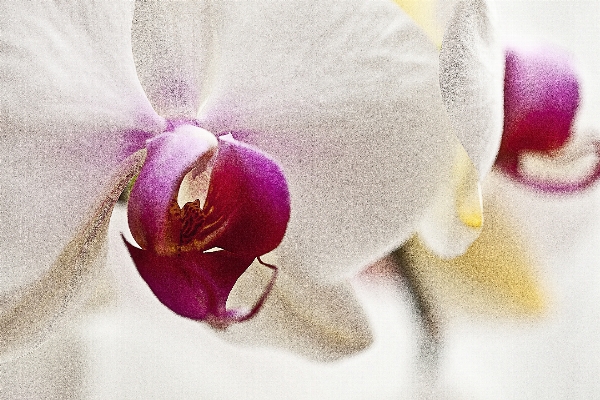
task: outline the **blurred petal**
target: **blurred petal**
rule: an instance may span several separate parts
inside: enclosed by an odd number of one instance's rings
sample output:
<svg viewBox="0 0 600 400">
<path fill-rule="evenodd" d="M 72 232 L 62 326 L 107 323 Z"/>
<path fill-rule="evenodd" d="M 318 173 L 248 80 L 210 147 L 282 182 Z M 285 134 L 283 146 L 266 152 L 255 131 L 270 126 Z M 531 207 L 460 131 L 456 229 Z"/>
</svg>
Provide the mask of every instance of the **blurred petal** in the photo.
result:
<svg viewBox="0 0 600 400">
<path fill-rule="evenodd" d="M 287 349 L 308 358 L 320 361 L 334 361 L 362 351 L 372 344 L 373 336 L 368 320 L 351 285 L 347 282 L 331 284 L 316 284 L 311 281 L 298 280 L 284 274 L 280 274 L 265 305 L 255 318 L 243 324 L 233 325 L 220 335 L 228 341 L 256 346 L 272 346 Z M 260 288 L 264 287 L 271 273 L 264 268 L 252 268 L 237 283 L 230 300 L 234 304 L 244 305 L 251 304 L 258 297 Z"/>
<path fill-rule="evenodd" d="M 538 316 L 548 308 L 545 288 L 541 287 L 538 267 L 534 253 L 523 242 L 524 231 L 499 201 L 498 189 L 492 186 L 498 184 L 499 179 L 492 174 L 486 182 L 484 204 L 486 221 L 479 236 L 463 255 L 445 260 L 433 253 L 416 237 L 405 245 L 405 249 L 410 259 L 410 266 L 429 295 L 448 312 L 455 313 L 458 307 L 474 312 L 506 317 Z"/>
<path fill-rule="evenodd" d="M 441 258 L 451 258 L 463 254 L 480 233 L 483 222 L 483 209 L 478 174 L 469 157 L 463 147 L 457 142 L 454 166 L 448 172 L 448 176 L 440 186 L 435 200 L 419 225 L 418 232 L 425 245 Z"/>
<path fill-rule="evenodd" d="M 503 118 L 502 110 L 503 92 L 504 60 L 502 49 L 497 41 L 489 5 L 484 0 L 468 0 L 457 3 L 443 39 L 440 57 L 440 84 L 444 101 L 452 121 L 454 130 L 469 155 L 482 178 L 489 172 L 495 159 L 501 139 Z"/>
<path fill-rule="evenodd" d="M 600 142 L 596 139 L 588 137 L 582 139 L 576 138 L 561 149 L 550 154 L 536 153 L 522 153 L 515 168 L 510 168 L 510 164 L 496 164 L 506 173 L 514 180 L 540 193 L 546 193 L 560 195 L 575 195 L 594 187 L 600 179 Z"/>
<path fill-rule="evenodd" d="M 125 159 L 142 146 L 148 135 L 161 129 L 162 121 L 152 110 L 137 80 L 131 55 L 130 32 L 132 4 L 125 2 L 39 2 L 21 3 L 9 1 L 0 3 L 0 79 L 2 90 L 0 101 L 0 187 L 0 224 L 5 228 L 0 231 L 0 295 L 3 300 L 0 307 L 3 352 L 31 338 L 37 338 L 50 328 L 51 322 L 73 303 L 102 255 L 101 251 L 76 250 L 87 245 L 100 249 L 106 220 L 124 182 L 135 170 L 138 164 Z M 76 279 L 62 279 L 74 275 Z"/>
<path fill-rule="evenodd" d="M 205 4 L 197 1 L 136 1 L 132 32 L 133 49 L 139 78 L 149 99 L 157 112 L 164 117 L 174 118 L 181 117 L 194 118 L 200 106 L 202 98 L 206 96 L 210 88 L 207 79 L 210 75 L 209 71 L 210 63 L 208 58 L 212 41 L 208 19 L 210 15 L 209 3 Z"/>
<path fill-rule="evenodd" d="M 447 135 L 448 127 L 438 85 L 437 50 L 416 25 L 392 2 L 355 0 L 342 2 L 275 2 L 256 7 L 246 2 L 212 3 L 215 49 L 211 91 L 199 114 L 200 125 L 216 133 L 228 133 L 265 151 L 282 164 L 289 184 L 293 208 L 286 236 L 278 249 L 282 257 L 282 269 L 298 278 L 339 279 L 355 272 L 382 256 L 408 238 L 421 214 L 428 205 L 442 173 L 451 163 L 452 148 Z"/>
</svg>

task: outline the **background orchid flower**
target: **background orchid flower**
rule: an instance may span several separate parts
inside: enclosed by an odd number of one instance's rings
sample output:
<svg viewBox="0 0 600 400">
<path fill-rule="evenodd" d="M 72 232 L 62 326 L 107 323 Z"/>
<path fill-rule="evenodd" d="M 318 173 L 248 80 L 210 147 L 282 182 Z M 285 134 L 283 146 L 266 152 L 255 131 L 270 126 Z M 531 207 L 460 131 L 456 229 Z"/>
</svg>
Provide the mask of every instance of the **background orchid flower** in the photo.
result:
<svg viewBox="0 0 600 400">
<path fill-rule="evenodd" d="M 506 50 L 506 71 L 504 77 L 504 124 L 502 141 L 495 164 L 496 168 L 532 188 L 553 193 L 575 193 L 587 188 L 597 180 L 600 169 L 597 159 L 597 141 L 589 138 L 582 147 L 580 138 L 573 140 L 574 132 L 573 123 L 580 100 L 580 84 L 573 57 L 563 50 L 550 45 L 523 47 L 519 47 Z M 536 281 L 531 250 L 521 243 L 520 228 L 505 215 L 495 200 L 488 197 L 489 211 L 484 213 L 490 218 L 490 223 L 466 253 L 450 259 L 444 259 L 428 241 L 426 236 L 415 238 L 404 247 L 404 257 L 411 266 L 417 279 L 435 299 L 433 303 L 459 303 L 463 306 L 497 314 L 532 315 L 546 310 L 546 295 Z M 547 175 L 543 178 L 532 177 L 521 171 L 523 160 L 531 154 L 542 154 L 542 162 L 538 161 L 537 171 Z M 555 173 L 560 169 L 574 170 L 573 164 L 588 155 L 587 171 L 574 178 L 565 178 Z M 554 154 L 568 142 L 572 143 L 565 154 Z M 563 159 L 553 165 L 544 158 Z"/>
<path fill-rule="evenodd" d="M 131 52 L 130 32 L 133 4 L 126 2 L 79 3 L 75 2 L 44 2 L 20 3 L 4 0 L 0 5 L 0 48 L 0 78 L 2 89 L 0 100 L 0 139 L 1 143 L 0 180 L 0 354 L 2 359 L 29 344 L 40 342 L 69 308 L 73 309 L 88 292 L 104 260 L 106 231 L 112 208 L 123 188 L 138 169 L 144 158 L 134 152 L 144 146 L 145 137 L 162 130 L 165 123 L 153 111 L 137 79 Z"/>
<path fill-rule="evenodd" d="M 442 392 L 458 397 L 490 399 L 515 398 L 593 398 L 598 391 L 598 316 L 599 282 L 597 257 L 599 194 L 597 181 L 598 79 L 591 73 L 598 64 L 597 53 L 590 48 L 590 41 L 599 34 L 596 18 L 598 6 L 589 2 L 546 1 L 540 2 L 499 1 L 502 40 L 508 44 L 505 109 L 505 134 L 514 136 L 503 139 L 496 170 L 486 180 L 483 192 L 487 221 L 480 236 L 463 256 L 453 260 L 441 260 L 419 244 L 411 244 L 407 249 L 444 317 L 444 345 L 437 375 Z M 521 158 L 517 167 L 514 157 Z"/>
<path fill-rule="evenodd" d="M 576 194 L 596 183 L 600 175 L 600 143 L 596 135 L 583 133 L 574 125 L 580 103 L 580 79 L 576 66 L 577 62 L 571 54 L 555 45 L 530 43 L 527 47 L 508 48 L 506 57 L 505 92 L 505 118 L 503 138 L 496 165 L 501 170 L 518 181 L 536 190 L 560 194 Z M 547 177 L 537 177 L 540 172 Z"/>
<path fill-rule="evenodd" d="M 600 173 L 597 134 L 592 130 L 582 130 L 576 123 L 579 117 L 582 85 L 577 59 L 564 48 L 549 44 L 547 38 L 521 32 L 522 37 L 514 35 L 513 29 L 507 29 L 506 42 L 511 43 L 506 52 L 506 71 L 504 79 L 504 128 L 502 142 L 495 165 L 498 171 L 537 192 L 562 195 L 581 196 L 586 189 L 592 189 Z M 407 246 L 409 256 L 422 277 L 437 295 L 452 303 L 460 303 L 468 308 L 492 310 L 495 314 L 524 315 L 538 314 L 548 309 L 546 294 L 536 281 L 535 257 L 523 242 L 520 224 L 514 221 L 489 193 L 486 200 L 490 207 L 491 225 L 464 255 L 450 260 L 439 259 L 417 239 Z M 506 8 L 514 7 L 522 13 L 522 8 L 509 3 L 502 3 Z M 497 191 L 490 182 L 487 187 L 493 194 Z"/>
</svg>

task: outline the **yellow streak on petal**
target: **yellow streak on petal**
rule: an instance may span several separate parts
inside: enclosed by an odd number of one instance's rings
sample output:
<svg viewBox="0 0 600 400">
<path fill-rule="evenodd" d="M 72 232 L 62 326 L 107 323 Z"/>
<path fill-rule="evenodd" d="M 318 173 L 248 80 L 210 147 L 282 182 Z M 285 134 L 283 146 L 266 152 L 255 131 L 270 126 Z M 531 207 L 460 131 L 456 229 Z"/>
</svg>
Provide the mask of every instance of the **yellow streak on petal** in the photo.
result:
<svg viewBox="0 0 600 400">
<path fill-rule="evenodd" d="M 422 283 L 426 291 L 433 300 L 450 307 L 457 306 L 479 313 L 512 317 L 517 316 L 533 316 L 542 314 L 547 308 L 546 296 L 535 276 L 534 263 L 517 232 L 495 207 L 486 204 L 486 222 L 479 237 L 471 246 L 464 255 L 448 260 L 439 258 L 427 248 L 417 236 L 413 237 L 405 246 L 411 268 Z"/>
<path fill-rule="evenodd" d="M 436 10 L 437 0 L 394 0 L 403 10 L 407 14 L 412 18 L 439 49 L 441 46 L 444 27 L 439 26 L 436 16 Z"/>
<path fill-rule="evenodd" d="M 460 221 L 469 227 L 476 228 L 480 228 L 483 224 L 483 208 L 481 192 L 477 171 L 466 152 L 462 146 L 458 146 L 455 157 L 453 168 L 452 184 L 454 189 L 457 213 Z"/>
</svg>

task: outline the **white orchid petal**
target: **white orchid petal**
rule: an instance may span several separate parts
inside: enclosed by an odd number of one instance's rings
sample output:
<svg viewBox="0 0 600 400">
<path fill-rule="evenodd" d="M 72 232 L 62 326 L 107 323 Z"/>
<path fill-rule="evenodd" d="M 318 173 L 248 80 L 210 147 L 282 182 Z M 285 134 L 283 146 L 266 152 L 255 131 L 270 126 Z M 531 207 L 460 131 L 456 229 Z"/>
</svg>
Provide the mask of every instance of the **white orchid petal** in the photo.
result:
<svg viewBox="0 0 600 400">
<path fill-rule="evenodd" d="M 363 350 L 372 344 L 373 338 L 369 322 L 349 282 L 344 282 L 333 284 L 316 285 L 311 281 L 299 281 L 283 274 L 278 277 L 270 296 L 259 314 L 251 320 L 243 324 L 237 324 L 222 332 L 220 336 L 229 341 L 251 345 L 267 345 L 287 349 L 308 358 L 320 361 L 331 361 L 343 358 Z M 256 288 L 262 288 L 269 278 L 260 270 L 252 270 L 242 276 L 232 300 L 245 304 L 251 304 L 258 294 Z"/>
<path fill-rule="evenodd" d="M 200 106 L 201 99 L 206 96 L 210 87 L 209 82 L 204 80 L 209 76 L 210 63 L 208 58 L 213 40 L 209 24 L 210 10 L 209 3 L 205 4 L 197 1 L 136 1 L 132 32 L 132 42 L 138 75 L 146 93 L 155 109 L 161 116 L 173 118 L 180 117 L 194 118 Z"/>
<path fill-rule="evenodd" d="M 234 136 L 258 146 L 282 163 L 292 196 L 292 215 L 286 236 L 280 247 L 283 271 L 302 278 L 337 279 L 357 271 L 395 247 L 409 237 L 436 187 L 443 170 L 451 165 L 452 151 L 438 83 L 437 50 L 415 24 L 393 2 L 356 0 L 326 2 L 298 1 L 266 3 L 260 8 L 245 2 L 213 2 L 215 50 L 211 92 L 198 115 L 203 127 L 216 133 L 233 132 Z"/>
<path fill-rule="evenodd" d="M 475 239 L 479 236 L 483 222 L 483 209 L 478 175 L 477 171 L 462 146 L 457 142 L 455 161 L 453 167 L 447 171 L 448 176 L 440 186 L 435 200 L 419 224 L 418 232 L 422 240 L 434 253 L 443 258 L 451 258 L 463 254 Z"/>
<path fill-rule="evenodd" d="M 466 0 L 457 3 L 452 17 L 446 29 L 440 54 L 440 83 L 442 94 L 456 134 L 474 163 L 482 179 L 490 171 L 496 156 L 500 143 L 503 124 L 503 107 L 504 55 L 497 41 L 489 5 L 483 0 Z"/>
<path fill-rule="evenodd" d="M 98 277 L 106 259 L 106 236 L 111 213 L 115 204 L 124 188 L 143 164 L 143 152 L 135 154 L 124 163 L 106 188 L 107 197 L 98 203 L 89 214 L 91 218 L 79 229 L 50 268 L 37 280 L 0 298 L 2 306 L 0 310 L 0 361 L 17 356 L 43 341 L 59 320 L 73 315 L 73 307 L 68 306 L 80 304 L 86 298 L 87 292 L 94 288 L 94 278 Z"/>
<path fill-rule="evenodd" d="M 11 349 L 19 332 L 28 337 L 38 337 L 46 327 L 37 320 L 50 321 L 63 312 L 88 280 L 100 251 L 104 224 L 116 199 L 115 194 L 135 167 L 126 158 L 143 143 L 144 137 L 134 129 L 157 130 L 161 122 L 151 108 L 136 78 L 129 37 L 133 4 L 126 2 L 103 2 L 90 4 L 77 2 L 7 2 L 0 3 L 0 79 L 2 90 L 0 101 L 0 221 L 0 296 L 3 300 L 0 304 L 0 353 Z M 89 245 L 91 250 L 76 250 Z"/>
</svg>

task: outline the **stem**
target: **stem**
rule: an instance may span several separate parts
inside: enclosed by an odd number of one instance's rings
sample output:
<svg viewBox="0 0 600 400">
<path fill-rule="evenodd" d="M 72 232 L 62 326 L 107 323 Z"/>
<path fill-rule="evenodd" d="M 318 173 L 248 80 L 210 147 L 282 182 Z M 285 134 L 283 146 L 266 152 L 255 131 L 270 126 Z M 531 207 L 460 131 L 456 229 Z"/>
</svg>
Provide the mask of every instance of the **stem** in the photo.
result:
<svg viewBox="0 0 600 400">
<path fill-rule="evenodd" d="M 442 342 L 441 320 L 439 314 L 430 297 L 426 292 L 417 275 L 412 267 L 410 257 L 402 247 L 395 250 L 391 253 L 391 257 L 404 280 L 407 289 L 414 306 L 421 327 L 421 331 L 419 347 L 420 372 L 427 378 L 427 386 L 431 387 L 435 385 L 439 364 Z"/>
</svg>

